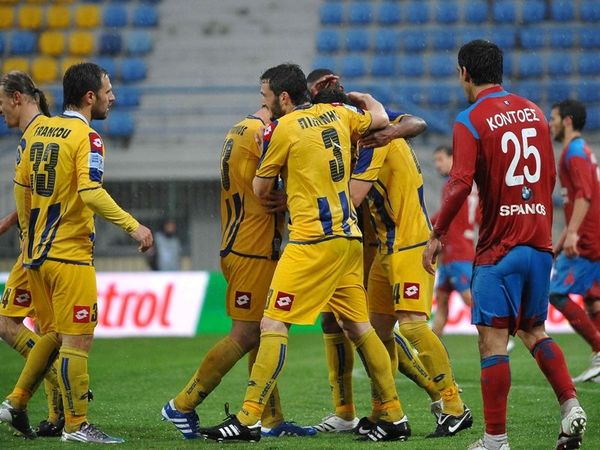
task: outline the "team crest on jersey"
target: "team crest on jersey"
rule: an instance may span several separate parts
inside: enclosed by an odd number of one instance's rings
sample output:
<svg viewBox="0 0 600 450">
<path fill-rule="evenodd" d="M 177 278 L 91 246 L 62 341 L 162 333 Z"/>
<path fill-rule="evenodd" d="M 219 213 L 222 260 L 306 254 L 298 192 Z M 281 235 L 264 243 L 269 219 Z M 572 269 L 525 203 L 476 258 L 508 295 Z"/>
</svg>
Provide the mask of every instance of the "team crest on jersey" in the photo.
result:
<svg viewBox="0 0 600 450">
<path fill-rule="evenodd" d="M 275 302 L 275 308 L 286 311 L 290 311 L 292 307 L 294 299 L 294 294 L 290 294 L 282 291 L 278 291 Z"/>
<path fill-rule="evenodd" d="M 420 295 L 420 284 L 418 283 L 405 282 L 404 284 L 403 282 L 403 298 L 408 299 L 415 300 L 419 299 Z"/>
<path fill-rule="evenodd" d="M 14 305 L 20 307 L 30 307 L 31 305 L 31 295 L 30 291 L 21 289 L 15 289 L 15 292 L 13 300 Z"/>
<path fill-rule="evenodd" d="M 88 306 L 81 306 L 75 305 L 73 311 L 73 322 L 76 323 L 89 323 L 90 321 L 90 307 Z"/>
<path fill-rule="evenodd" d="M 235 296 L 235 305 L 237 308 L 246 309 L 250 309 L 251 305 L 251 293 L 249 292 L 236 291 Z"/>
</svg>

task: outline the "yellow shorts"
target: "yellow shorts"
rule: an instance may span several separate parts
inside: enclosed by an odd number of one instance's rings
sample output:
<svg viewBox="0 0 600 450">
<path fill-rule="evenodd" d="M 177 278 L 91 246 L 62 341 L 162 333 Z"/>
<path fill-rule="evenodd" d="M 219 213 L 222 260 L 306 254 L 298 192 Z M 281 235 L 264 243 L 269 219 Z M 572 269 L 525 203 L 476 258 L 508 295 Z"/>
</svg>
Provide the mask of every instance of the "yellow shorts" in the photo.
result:
<svg viewBox="0 0 600 450">
<path fill-rule="evenodd" d="M 34 312 L 32 298 L 27 275 L 27 271 L 22 265 L 22 258 L 19 256 L 10 273 L 5 285 L 0 304 L 0 316 L 13 317 L 17 318 L 34 317 Z"/>
<path fill-rule="evenodd" d="M 426 272 L 421 263 L 424 247 L 420 246 L 415 248 L 387 255 L 377 254 L 370 271 L 368 286 L 369 312 L 383 314 L 394 315 L 396 311 L 423 313 L 429 318 L 431 312 L 434 281 L 434 276 Z"/>
<path fill-rule="evenodd" d="M 98 319 L 96 278 L 94 266 L 90 266 L 70 264 L 53 261 L 45 261 L 38 269 L 27 269 L 28 278 L 34 301 L 39 327 L 42 334 L 53 331 L 59 333 L 70 335 L 76 335 L 93 334 Z"/>
<path fill-rule="evenodd" d="M 269 288 L 278 261 L 243 257 L 231 253 L 221 259 L 221 268 L 227 282 L 226 299 L 227 314 L 234 320 L 259 322 L 262 318 Z"/>
<path fill-rule="evenodd" d="M 363 278 L 362 244 L 358 239 L 336 238 L 312 244 L 288 244 L 277 266 L 269 291 L 264 316 L 286 323 L 303 325 L 314 324 L 323 307 L 328 304 L 337 317 L 357 322 L 368 322 L 368 313 Z"/>
</svg>

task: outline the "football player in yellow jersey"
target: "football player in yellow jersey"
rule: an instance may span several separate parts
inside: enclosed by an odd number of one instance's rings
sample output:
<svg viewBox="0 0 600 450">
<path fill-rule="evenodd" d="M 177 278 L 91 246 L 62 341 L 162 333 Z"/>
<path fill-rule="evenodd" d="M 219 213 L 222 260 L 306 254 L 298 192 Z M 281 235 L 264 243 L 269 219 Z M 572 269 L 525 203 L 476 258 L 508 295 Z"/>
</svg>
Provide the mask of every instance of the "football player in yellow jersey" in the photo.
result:
<svg viewBox="0 0 600 450">
<path fill-rule="evenodd" d="M 17 151 L 17 166 L 21 158 L 21 154 L 35 127 L 46 120 L 50 114 L 44 93 L 37 88 L 28 74 L 18 71 L 12 71 L 0 78 L 0 111 L 9 128 L 18 128 L 23 132 Z M 19 256 L 8 277 L 0 304 L 0 338 L 26 358 L 40 337 L 23 325 L 24 317 L 35 317 L 26 271 L 21 263 L 21 256 Z M 61 410 L 62 404 L 54 365 L 46 376 L 44 383 L 48 404 L 48 418 L 40 423 L 37 432 L 39 436 L 60 436 L 64 422 Z M 17 224 L 17 214 L 15 210 L 0 220 L 0 235 Z"/>
<path fill-rule="evenodd" d="M 59 379 L 65 413 L 65 424 L 61 440 L 109 444 L 124 441 L 107 435 L 87 420 L 89 376 L 87 366 L 88 357 L 98 316 L 95 271 L 93 266 L 94 212 L 120 226 L 139 242 L 139 251 L 146 251 L 152 244 L 152 232 L 118 206 L 102 186 L 104 167 L 104 145 L 102 139 L 89 125 L 92 119 L 104 119 L 115 99 L 107 72 L 95 64 L 83 63 L 71 66 L 64 75 L 63 84 L 65 113 L 48 119 L 33 129 L 30 141 L 26 143 L 15 177 L 15 197 L 19 222 L 23 232 L 23 263 L 26 267 L 35 310 L 42 336 L 31 351 L 17 384 L 0 408 L 0 419 L 20 431 L 30 434 L 26 406 L 49 367 L 57 357 L 60 368 Z"/>
<path fill-rule="evenodd" d="M 387 126 L 388 119 L 382 105 L 366 94 L 355 94 L 353 98 L 363 100 L 371 112 L 365 112 L 347 105 L 309 105 L 305 76 L 296 64 L 283 64 L 267 70 L 261 77 L 261 92 L 274 120 L 265 130 L 262 158 L 253 183 L 255 194 L 262 200 L 272 192 L 278 176 L 282 176 L 287 196 L 287 205 L 290 215 L 290 241 L 277 265 L 269 291 L 262 321 L 259 351 L 251 374 L 242 409 L 237 415 L 230 415 L 226 421 L 202 432 L 208 438 L 220 441 L 227 440 L 255 441 L 260 439 L 260 420 L 268 399 L 283 369 L 286 358 L 289 327 L 293 324 L 313 324 L 323 306 L 329 303 L 363 358 L 367 372 L 374 381 L 382 400 L 384 412 L 376 428 L 366 439 L 374 441 L 406 439 L 411 433 L 399 401 L 392 376 L 389 358 L 381 357 L 385 349 L 369 323 L 363 279 L 361 235 L 356 223 L 356 216 L 349 197 L 351 142 L 352 135 L 363 136 L 368 130 Z"/>
<path fill-rule="evenodd" d="M 227 313 L 233 319 L 230 334 L 218 342 L 211 348 L 190 380 L 177 396 L 162 408 L 162 417 L 174 424 L 186 439 L 201 438 L 199 420 L 195 409 L 215 389 L 222 379 L 245 354 L 249 353 L 249 370 L 255 362 L 260 336 L 260 322 L 263 316 L 264 304 L 274 271 L 280 256 L 285 214 L 278 211 L 285 209 L 285 194 L 275 189 L 262 204 L 254 194 L 252 185 L 262 150 L 255 139 L 269 121 L 269 112 L 265 106 L 258 111 L 233 126 L 226 135 L 221 156 L 221 267 L 227 283 L 226 300 Z M 313 427 L 301 427 L 291 422 L 284 422 L 278 393 L 275 387 L 261 417 L 262 435 L 275 437 L 285 435 L 307 436 L 317 434 Z"/>
</svg>

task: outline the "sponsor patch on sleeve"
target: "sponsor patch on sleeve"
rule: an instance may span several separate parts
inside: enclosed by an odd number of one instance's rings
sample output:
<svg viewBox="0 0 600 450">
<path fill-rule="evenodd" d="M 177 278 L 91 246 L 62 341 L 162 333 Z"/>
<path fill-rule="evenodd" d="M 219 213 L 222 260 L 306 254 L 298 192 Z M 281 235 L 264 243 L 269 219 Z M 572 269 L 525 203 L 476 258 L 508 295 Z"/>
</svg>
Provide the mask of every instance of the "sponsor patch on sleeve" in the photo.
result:
<svg viewBox="0 0 600 450">
<path fill-rule="evenodd" d="M 341 105 L 345 107 L 345 108 L 357 113 L 364 115 L 364 111 L 363 110 L 352 105 L 346 104 L 345 103 Z"/>
<path fill-rule="evenodd" d="M 104 151 L 103 142 L 100 136 L 94 132 L 89 133 L 90 147 L 90 152 L 88 164 L 90 180 L 96 182 L 102 182 L 102 180 L 104 169 L 104 156 L 103 158 Z"/>
</svg>

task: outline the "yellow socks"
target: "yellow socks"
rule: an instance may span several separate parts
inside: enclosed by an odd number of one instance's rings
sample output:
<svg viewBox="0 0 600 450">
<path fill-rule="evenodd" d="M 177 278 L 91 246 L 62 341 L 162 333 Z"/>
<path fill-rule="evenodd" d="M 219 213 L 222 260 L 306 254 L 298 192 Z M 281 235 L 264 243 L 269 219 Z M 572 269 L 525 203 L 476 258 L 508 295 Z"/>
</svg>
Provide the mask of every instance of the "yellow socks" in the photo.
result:
<svg viewBox="0 0 600 450">
<path fill-rule="evenodd" d="M 228 336 L 219 341 L 211 348 L 202 361 L 198 369 L 181 392 L 175 397 L 174 402 L 176 409 L 182 412 L 189 412 L 195 409 L 218 385 L 225 374 L 229 372 L 234 365 L 243 357 L 244 352 L 237 342 Z"/>
<path fill-rule="evenodd" d="M 334 333 L 330 334 L 323 334 L 330 386 L 332 391 L 333 402 L 335 410 L 335 414 L 345 420 L 353 420 L 356 415 L 355 407 L 353 401 L 352 378 L 352 373 L 354 362 L 354 348 L 350 340 L 342 333 Z"/>
<path fill-rule="evenodd" d="M 399 371 L 427 392 L 433 402 L 440 399 L 440 395 L 433 381 L 424 367 L 420 359 L 415 353 L 413 347 L 408 340 L 403 337 L 400 333 L 394 331 L 394 343 L 396 346 L 397 359 Z"/>
<path fill-rule="evenodd" d="M 274 428 L 283 422 L 284 418 L 281 406 L 281 402 L 277 386 L 275 386 L 267 402 L 267 404 L 263 411 L 261 418 L 261 423 L 264 428 Z M 248 363 L 249 375 L 250 375 L 258 353 L 258 346 L 248 353 Z"/>
<path fill-rule="evenodd" d="M 262 332 L 261 337 L 260 344 L 258 352 L 248 384 L 244 401 L 241 411 L 237 415 L 238 420 L 244 425 L 248 426 L 256 424 L 261 418 L 268 399 L 276 384 L 278 378 L 282 372 L 284 367 L 287 354 L 288 337 L 287 333 L 270 332 Z"/>
<path fill-rule="evenodd" d="M 49 369 L 44 380 L 44 386 L 48 407 L 48 421 L 54 424 L 58 422 L 59 417 L 62 407 L 62 396 L 57 376 L 58 376 L 58 362 L 56 361 Z"/>
<path fill-rule="evenodd" d="M 40 337 L 36 334 L 23 325 L 21 324 L 14 343 L 13 348 L 25 358 L 27 358 L 31 350 L 39 339 Z"/>
<path fill-rule="evenodd" d="M 88 353 L 80 349 L 68 347 L 63 345 L 60 350 L 58 363 L 60 367 L 59 376 L 59 382 L 62 393 L 65 417 L 65 431 L 70 432 L 74 432 L 78 430 L 81 424 L 87 421 L 89 380 L 88 367 Z"/>
<path fill-rule="evenodd" d="M 414 346 L 419 352 L 419 356 L 423 364 L 433 381 L 444 402 L 443 412 L 447 414 L 457 416 L 463 413 L 464 409 L 464 404 L 458 393 L 458 390 L 455 383 L 449 358 L 447 351 L 437 335 L 432 330 L 424 319 L 423 321 L 414 321 L 404 322 L 400 324 L 400 331 Z"/>
<path fill-rule="evenodd" d="M 13 391 L 7 398 L 15 409 L 25 409 L 30 398 L 39 386 L 50 366 L 56 359 L 60 345 L 56 333 L 49 333 L 39 338 L 36 344 L 30 351 L 23 369 Z"/>
<path fill-rule="evenodd" d="M 372 328 L 362 335 L 355 343 L 357 351 L 372 382 L 381 402 L 380 407 L 378 404 L 380 419 L 389 422 L 395 422 L 401 419 L 404 415 L 396 390 L 394 380 L 392 373 L 390 359 L 382 356 L 387 354 L 386 349 Z"/>
</svg>

